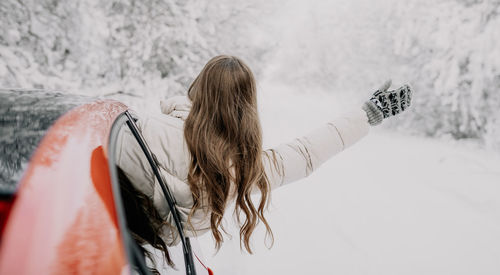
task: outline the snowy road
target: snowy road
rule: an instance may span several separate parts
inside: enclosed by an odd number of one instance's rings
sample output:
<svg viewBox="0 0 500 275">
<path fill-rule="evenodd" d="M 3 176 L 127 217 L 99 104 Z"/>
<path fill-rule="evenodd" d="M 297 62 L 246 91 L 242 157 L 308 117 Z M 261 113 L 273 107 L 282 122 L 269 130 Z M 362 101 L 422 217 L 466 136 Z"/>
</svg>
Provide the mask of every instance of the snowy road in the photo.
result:
<svg viewBox="0 0 500 275">
<path fill-rule="evenodd" d="M 276 190 L 272 197 L 272 205 L 267 216 L 275 236 L 275 246 L 269 251 L 263 244 L 264 233 L 261 225 L 253 240 L 256 253 L 251 256 L 239 251 L 238 232 L 228 214 L 228 226 L 233 240 L 226 241 L 218 254 L 212 256 L 213 244 L 210 234 L 200 237 L 200 243 L 216 274 L 500 274 L 500 156 L 480 150 L 473 144 L 439 141 L 414 137 L 373 129 L 365 139 L 330 160 L 308 178 Z M 260 99 L 265 145 L 271 146 L 302 134 L 326 121 L 349 105 L 330 95 L 315 93 L 304 96 L 265 83 L 260 91 L 265 91 Z"/>
</svg>

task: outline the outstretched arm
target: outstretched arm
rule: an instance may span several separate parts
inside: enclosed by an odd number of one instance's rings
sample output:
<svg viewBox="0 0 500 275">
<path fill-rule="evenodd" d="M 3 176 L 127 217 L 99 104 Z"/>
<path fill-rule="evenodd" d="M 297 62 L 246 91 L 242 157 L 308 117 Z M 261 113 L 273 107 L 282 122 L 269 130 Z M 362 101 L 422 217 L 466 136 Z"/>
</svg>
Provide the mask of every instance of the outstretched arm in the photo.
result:
<svg viewBox="0 0 500 275">
<path fill-rule="evenodd" d="M 391 82 L 386 82 L 380 89 L 375 92 L 371 99 L 363 104 L 362 108 L 344 114 L 338 117 L 304 136 L 297 138 L 290 142 L 282 144 L 274 148 L 264 151 L 263 158 L 263 162 L 264 168 L 272 189 L 303 178 L 309 175 L 322 164 L 329 159 L 346 148 L 352 145 L 368 134 L 370 125 L 379 125 L 383 119 L 397 114 L 403 111 L 410 106 L 411 100 L 411 91 L 408 86 L 404 86 L 396 90 L 388 91 Z"/>
<path fill-rule="evenodd" d="M 272 189 L 283 185 L 303 178 L 309 175 L 322 164 L 330 158 L 356 142 L 368 134 L 369 130 L 369 126 L 367 114 L 361 109 L 354 111 L 345 114 L 327 123 L 304 136 L 295 139 L 290 142 L 281 144 L 275 148 L 264 151 L 263 158 L 263 163 Z"/>
</svg>

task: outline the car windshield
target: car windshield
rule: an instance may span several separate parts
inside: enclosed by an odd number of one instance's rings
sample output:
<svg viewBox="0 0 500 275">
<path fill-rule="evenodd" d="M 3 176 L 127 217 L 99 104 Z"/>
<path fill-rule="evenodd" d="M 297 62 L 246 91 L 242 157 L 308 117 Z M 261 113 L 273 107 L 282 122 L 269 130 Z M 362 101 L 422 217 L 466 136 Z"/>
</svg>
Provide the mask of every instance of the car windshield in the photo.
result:
<svg viewBox="0 0 500 275">
<path fill-rule="evenodd" d="M 50 92 L 39 90 L 28 90 L 0 89 L 0 194 L 12 194 L 17 189 L 17 184 L 21 178 L 31 156 L 34 152 L 42 138 L 53 123 L 63 114 L 74 107 L 96 99 L 75 95 L 71 95 L 54 92 Z"/>
</svg>

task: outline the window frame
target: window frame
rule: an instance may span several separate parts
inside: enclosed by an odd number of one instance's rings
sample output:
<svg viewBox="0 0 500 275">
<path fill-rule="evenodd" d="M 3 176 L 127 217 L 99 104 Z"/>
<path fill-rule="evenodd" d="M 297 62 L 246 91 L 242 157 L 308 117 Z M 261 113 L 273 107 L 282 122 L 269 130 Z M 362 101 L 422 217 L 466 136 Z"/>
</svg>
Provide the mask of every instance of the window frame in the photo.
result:
<svg viewBox="0 0 500 275">
<path fill-rule="evenodd" d="M 160 185 L 165 198 L 174 219 L 175 225 L 182 243 L 184 258 L 184 262 L 186 270 L 186 275 L 196 275 L 196 270 L 193 259 L 193 254 L 189 238 L 184 235 L 184 231 L 176 205 L 175 199 L 169 189 L 163 176 L 159 171 L 159 166 L 155 156 L 151 151 L 148 146 L 135 122 L 137 119 L 127 110 L 119 115 L 115 120 L 110 130 L 108 152 L 108 164 L 110 172 L 110 177 L 116 209 L 117 218 L 127 258 L 128 258 L 130 263 L 138 267 L 137 271 L 141 274 L 151 274 L 151 273 L 145 262 L 144 258 L 128 230 L 126 218 L 124 211 L 123 202 L 121 196 L 118 178 L 118 172 L 116 168 L 116 154 L 117 146 L 116 142 L 120 129 L 126 124 L 129 128 L 140 146 L 150 165 Z"/>
</svg>

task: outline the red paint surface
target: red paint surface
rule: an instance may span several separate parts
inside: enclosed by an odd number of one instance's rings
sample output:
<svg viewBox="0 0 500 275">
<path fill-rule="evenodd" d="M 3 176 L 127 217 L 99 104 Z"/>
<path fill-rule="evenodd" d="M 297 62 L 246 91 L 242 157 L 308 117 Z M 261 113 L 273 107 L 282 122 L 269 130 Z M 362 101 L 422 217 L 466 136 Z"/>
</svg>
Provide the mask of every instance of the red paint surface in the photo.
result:
<svg viewBox="0 0 500 275">
<path fill-rule="evenodd" d="M 4 230 L 0 247 L 0 274 L 128 274 L 128 265 L 120 235 L 110 182 L 107 160 L 105 155 L 110 128 L 116 116 L 127 109 L 125 105 L 112 101 L 99 101 L 75 108 L 60 118 L 51 128 L 43 139 L 32 158 L 23 178 Z"/>
<path fill-rule="evenodd" d="M 13 202 L 14 199 L 12 198 L 8 198 L 6 199 L 0 200 L 0 242 L 1 240 L 1 236 L 3 233 L 5 226 L 6 223 L 8 219 Z"/>
</svg>

